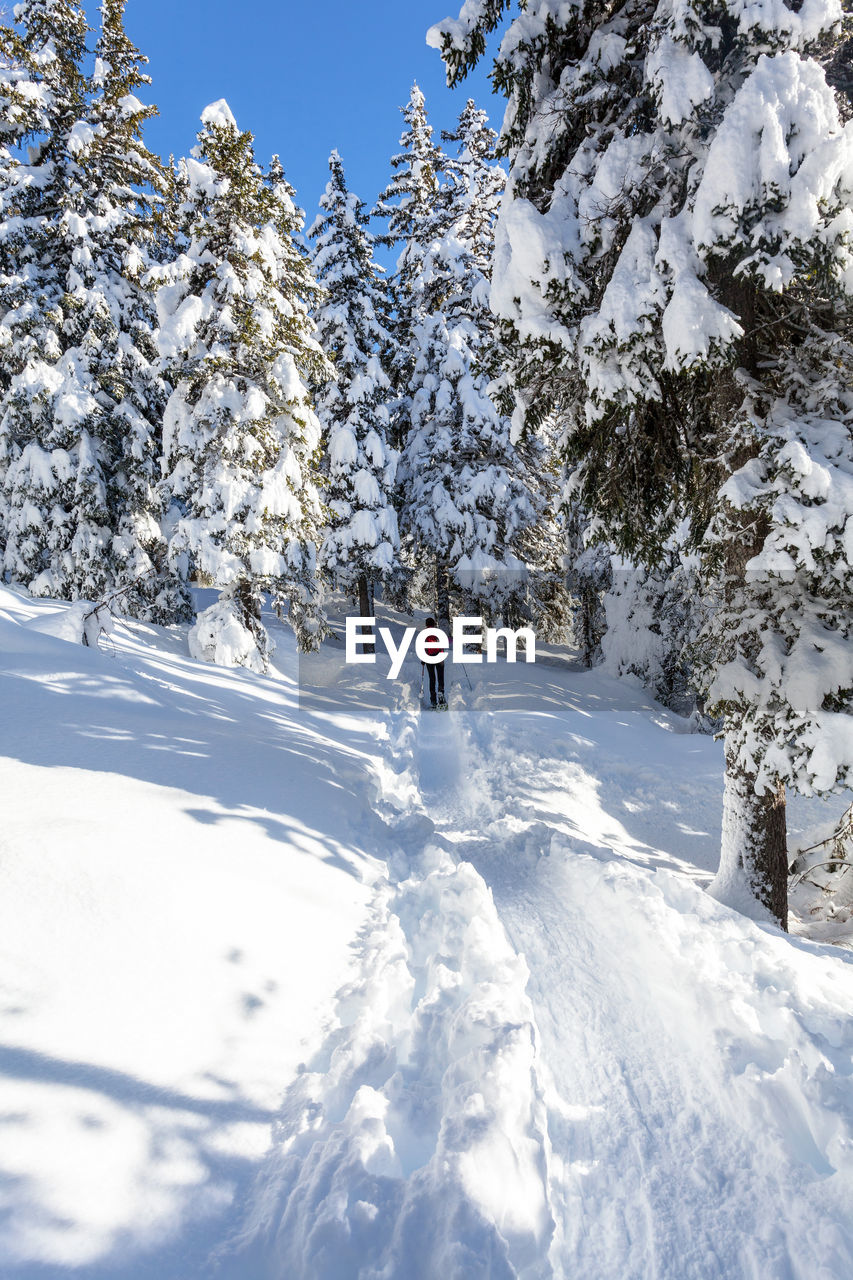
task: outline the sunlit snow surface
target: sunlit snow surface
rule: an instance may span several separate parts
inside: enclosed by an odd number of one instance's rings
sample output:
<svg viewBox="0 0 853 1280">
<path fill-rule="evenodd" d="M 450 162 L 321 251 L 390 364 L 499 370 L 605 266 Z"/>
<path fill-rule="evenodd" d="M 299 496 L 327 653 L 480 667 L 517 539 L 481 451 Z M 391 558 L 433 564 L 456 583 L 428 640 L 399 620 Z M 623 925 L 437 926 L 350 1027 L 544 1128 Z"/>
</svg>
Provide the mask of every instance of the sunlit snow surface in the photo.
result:
<svg viewBox="0 0 853 1280">
<path fill-rule="evenodd" d="M 721 907 L 702 891 L 715 867 L 720 816 L 721 751 L 627 683 L 574 669 L 564 652 L 549 649 L 536 667 L 471 667 L 450 685 L 451 714 L 420 713 L 416 662 L 394 683 L 363 667 L 341 673 L 339 639 L 304 668 L 301 698 L 291 639 L 277 628 L 277 668 L 268 678 L 196 664 L 187 656 L 185 631 L 121 625 L 100 652 L 68 642 L 60 607 L 1 591 L 0 915 L 0 1275 L 9 1280 L 99 1276 L 109 1280 L 201 1280 L 214 1253 L 222 1280 L 457 1280 L 526 1277 L 850 1280 L 853 1264 L 853 952 L 784 936 Z M 842 809 L 843 799 L 791 807 L 791 828 L 810 829 Z"/>
</svg>

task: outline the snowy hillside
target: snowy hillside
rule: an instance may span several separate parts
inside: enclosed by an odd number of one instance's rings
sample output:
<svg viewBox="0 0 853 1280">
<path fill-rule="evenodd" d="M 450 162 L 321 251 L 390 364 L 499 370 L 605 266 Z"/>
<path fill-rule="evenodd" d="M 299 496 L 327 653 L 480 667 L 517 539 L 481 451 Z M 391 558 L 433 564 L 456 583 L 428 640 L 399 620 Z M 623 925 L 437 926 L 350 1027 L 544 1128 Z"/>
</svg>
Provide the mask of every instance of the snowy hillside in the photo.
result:
<svg viewBox="0 0 853 1280">
<path fill-rule="evenodd" d="M 208 1274 L 212 1255 L 224 1280 L 394 1280 L 585 1276 L 596 1280 L 801 1277 L 847 1280 L 853 1271 L 853 951 L 780 933 L 717 904 L 704 892 L 717 863 L 722 751 L 627 683 L 573 669 L 570 654 L 551 648 L 535 666 L 471 667 L 451 688 L 451 715 L 421 714 L 413 658 L 395 683 L 340 664 L 339 638 L 303 666 L 301 695 L 291 635 L 269 620 L 279 650 L 269 677 L 208 667 L 187 657 L 186 629 L 124 624 L 96 650 L 70 641 L 74 609 L 1 590 L 3 827 L 0 836 L 0 1071 L 0 1274 L 6 1280 L 194 1280 Z M 792 836 L 840 812 L 839 801 L 792 805 Z"/>
</svg>

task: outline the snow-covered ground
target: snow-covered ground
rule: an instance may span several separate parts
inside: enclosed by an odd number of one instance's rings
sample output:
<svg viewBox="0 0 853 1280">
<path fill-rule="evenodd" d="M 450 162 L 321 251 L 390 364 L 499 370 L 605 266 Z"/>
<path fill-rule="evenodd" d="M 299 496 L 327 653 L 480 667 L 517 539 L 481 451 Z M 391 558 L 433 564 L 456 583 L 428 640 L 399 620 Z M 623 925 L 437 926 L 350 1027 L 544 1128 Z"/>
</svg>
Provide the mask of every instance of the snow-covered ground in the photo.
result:
<svg viewBox="0 0 853 1280">
<path fill-rule="evenodd" d="M 364 667 L 342 670 L 339 639 L 302 665 L 300 694 L 291 639 L 279 627 L 277 669 L 265 678 L 190 661 L 184 631 L 122 625 L 100 651 L 62 640 L 68 608 L 0 594 L 0 796 L 0 1274 L 7 1280 L 194 1280 L 208 1274 L 211 1253 L 221 1280 L 454 1280 L 585 1276 L 591 1280 L 850 1280 L 853 1262 L 853 951 L 786 936 L 718 905 L 703 890 L 715 868 L 720 822 L 721 751 L 628 683 L 573 669 L 569 654 L 549 649 L 535 666 L 470 667 L 452 687 L 450 716 L 419 712 L 415 662 L 393 683 Z M 793 839 L 842 810 L 841 800 L 790 806 Z"/>
</svg>

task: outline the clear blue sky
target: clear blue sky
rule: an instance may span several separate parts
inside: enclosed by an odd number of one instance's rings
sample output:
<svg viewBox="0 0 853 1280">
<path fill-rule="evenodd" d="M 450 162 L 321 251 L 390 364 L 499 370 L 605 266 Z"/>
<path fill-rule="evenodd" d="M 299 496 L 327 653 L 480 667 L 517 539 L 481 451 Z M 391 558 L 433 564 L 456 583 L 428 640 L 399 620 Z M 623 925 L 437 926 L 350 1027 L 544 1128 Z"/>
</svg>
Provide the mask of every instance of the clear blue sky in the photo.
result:
<svg viewBox="0 0 853 1280">
<path fill-rule="evenodd" d="M 460 8 L 457 0 L 231 0 L 127 0 L 126 26 L 132 39 L 150 59 L 151 95 L 162 115 L 149 126 L 148 144 L 162 154 L 186 154 L 193 143 L 200 113 L 209 102 L 225 96 L 240 126 L 254 132 L 259 161 L 278 152 L 310 222 L 326 182 L 328 154 L 335 146 L 342 154 L 351 187 L 370 205 L 388 180 L 390 155 L 397 151 L 403 121 L 398 108 L 406 102 L 412 82 L 417 80 L 426 97 L 430 120 L 437 132 L 452 126 L 469 95 L 488 111 L 494 127 L 499 129 L 505 100 L 492 96 L 485 63 L 455 91 L 447 90 L 441 57 L 424 43 L 428 26 Z M 86 11 L 96 18 L 96 0 L 90 0 Z"/>
</svg>

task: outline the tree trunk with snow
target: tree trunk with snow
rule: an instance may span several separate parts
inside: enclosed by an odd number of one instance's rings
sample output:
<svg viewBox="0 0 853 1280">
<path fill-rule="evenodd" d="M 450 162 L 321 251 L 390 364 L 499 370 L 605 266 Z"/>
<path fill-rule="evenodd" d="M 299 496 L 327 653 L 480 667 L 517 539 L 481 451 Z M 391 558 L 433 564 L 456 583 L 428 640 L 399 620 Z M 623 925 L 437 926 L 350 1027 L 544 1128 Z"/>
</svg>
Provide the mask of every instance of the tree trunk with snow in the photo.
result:
<svg viewBox="0 0 853 1280">
<path fill-rule="evenodd" d="M 726 765 L 720 867 L 713 885 L 714 896 L 734 907 L 742 907 L 744 891 L 764 906 L 783 929 L 787 930 L 787 898 L 788 866 L 786 824 L 786 796 L 784 783 L 779 782 L 761 795 L 756 792 L 757 776 L 748 769 L 742 757 L 737 730 L 729 728 L 726 733 Z"/>
<path fill-rule="evenodd" d="M 360 617 L 367 618 L 373 617 L 372 594 L 366 575 L 361 575 L 357 581 Z M 373 653 L 375 649 L 375 642 L 364 640 L 362 647 L 364 653 Z"/>
<path fill-rule="evenodd" d="M 436 619 L 439 626 L 449 626 L 450 618 L 449 587 L 449 581 L 447 565 L 444 561 L 439 560 L 436 562 L 435 575 L 436 610 Z"/>
<path fill-rule="evenodd" d="M 584 667 L 589 668 L 595 665 L 601 640 L 598 619 L 601 613 L 601 600 L 598 592 L 591 587 L 585 587 L 581 593 L 580 601 L 582 656 Z"/>
</svg>

